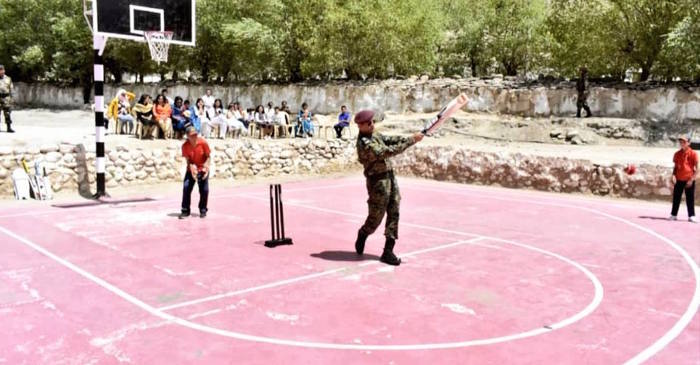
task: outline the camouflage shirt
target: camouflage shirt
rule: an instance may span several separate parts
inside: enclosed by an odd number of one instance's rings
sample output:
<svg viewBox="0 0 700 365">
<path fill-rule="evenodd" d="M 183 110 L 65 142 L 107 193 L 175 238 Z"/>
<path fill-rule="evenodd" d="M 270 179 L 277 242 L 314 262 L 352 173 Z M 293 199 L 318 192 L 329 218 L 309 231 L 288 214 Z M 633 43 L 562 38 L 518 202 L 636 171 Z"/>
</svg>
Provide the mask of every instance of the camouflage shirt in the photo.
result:
<svg viewBox="0 0 700 365">
<path fill-rule="evenodd" d="M 415 143 L 413 137 L 384 136 L 378 133 L 374 133 L 370 135 L 359 134 L 357 144 L 358 161 L 364 166 L 364 176 L 369 177 L 392 171 L 392 166 L 389 158 L 400 154 Z"/>
<path fill-rule="evenodd" d="M 0 94 L 11 94 L 13 85 L 10 77 L 6 75 L 4 77 L 0 78 Z"/>
</svg>

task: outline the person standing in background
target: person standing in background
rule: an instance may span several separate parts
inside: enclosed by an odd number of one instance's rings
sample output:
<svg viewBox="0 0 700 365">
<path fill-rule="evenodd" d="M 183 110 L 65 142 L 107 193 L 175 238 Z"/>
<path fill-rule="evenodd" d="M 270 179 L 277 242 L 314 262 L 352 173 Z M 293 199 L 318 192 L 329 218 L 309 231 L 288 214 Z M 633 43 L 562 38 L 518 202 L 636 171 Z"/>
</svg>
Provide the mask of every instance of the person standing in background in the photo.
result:
<svg viewBox="0 0 700 365">
<path fill-rule="evenodd" d="M 11 126 L 12 123 L 11 116 L 12 99 L 13 85 L 11 78 L 5 74 L 5 69 L 3 65 L 0 65 L 0 110 L 4 116 L 8 134 L 9 133 L 15 133 Z"/>
<path fill-rule="evenodd" d="M 688 215 L 688 220 L 693 223 L 698 223 L 695 213 L 694 201 L 695 195 L 696 181 L 698 174 L 698 156 L 696 152 L 690 148 L 689 139 L 682 135 L 678 140 L 680 145 L 680 150 L 675 153 L 673 158 L 674 168 L 672 178 L 672 182 L 674 186 L 673 193 L 672 213 L 668 220 L 676 221 L 683 193 L 685 192 Z"/>
</svg>

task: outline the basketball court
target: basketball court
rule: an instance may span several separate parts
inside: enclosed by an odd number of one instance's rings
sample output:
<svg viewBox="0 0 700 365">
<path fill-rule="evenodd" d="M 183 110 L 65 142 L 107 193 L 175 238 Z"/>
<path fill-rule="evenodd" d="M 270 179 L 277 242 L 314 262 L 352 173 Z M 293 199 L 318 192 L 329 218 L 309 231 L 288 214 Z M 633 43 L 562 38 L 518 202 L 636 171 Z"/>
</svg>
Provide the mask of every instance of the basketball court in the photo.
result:
<svg viewBox="0 0 700 365">
<path fill-rule="evenodd" d="M 353 242 L 367 211 L 365 182 L 360 176 L 289 183 L 283 185 L 285 229 L 295 244 L 269 248 L 271 209 L 268 184 L 238 186 L 220 181 L 212 182 L 208 217 L 178 220 L 180 197 L 177 193 L 154 196 L 122 196 L 96 202 L 0 208 L 0 364 L 327 364 L 511 364 L 700 364 L 700 268 L 700 225 L 665 221 L 668 205 L 641 202 L 607 200 L 399 178 L 402 200 L 400 235 L 396 251 L 404 260 L 400 267 L 385 266 L 378 261 L 383 244 L 381 230 L 369 239 L 364 257 L 356 256 Z M 195 45 L 196 9 L 194 0 L 84 0 L 86 18 L 94 33 L 97 198 L 105 195 L 102 52 L 108 37 L 147 41 L 153 59 L 166 63 L 168 44 Z"/>
<path fill-rule="evenodd" d="M 380 231 L 370 238 L 364 258 L 354 254 L 354 237 L 366 213 L 364 181 L 360 176 L 283 184 L 283 199 L 287 234 L 295 245 L 266 248 L 263 242 L 270 237 L 269 187 L 265 184 L 237 187 L 213 181 L 209 217 L 178 220 L 180 197 L 175 194 L 145 199 L 141 196 L 120 197 L 104 204 L 45 205 L 34 209 L 3 209 L 0 214 L 0 364 L 108 364 L 112 363 L 157 364 L 389 363 L 532 364 L 612 364 L 617 363 L 700 364 L 699 275 L 700 225 L 662 220 L 668 207 L 662 204 L 596 199 L 398 178 L 403 198 L 398 253 L 404 260 L 396 269 L 377 262 L 384 241 Z"/>
</svg>

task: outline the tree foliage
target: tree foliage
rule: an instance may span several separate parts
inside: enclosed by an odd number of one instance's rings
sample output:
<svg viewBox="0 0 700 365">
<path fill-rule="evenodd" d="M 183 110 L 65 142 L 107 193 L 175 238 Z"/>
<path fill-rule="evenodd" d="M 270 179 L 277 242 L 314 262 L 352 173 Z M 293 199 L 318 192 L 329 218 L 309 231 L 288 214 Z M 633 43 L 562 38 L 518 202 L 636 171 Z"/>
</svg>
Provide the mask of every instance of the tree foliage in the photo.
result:
<svg viewBox="0 0 700 365">
<path fill-rule="evenodd" d="M 591 76 L 621 78 L 632 69 L 642 79 L 670 80 L 675 79 L 700 80 L 700 8 L 694 0 L 287 0 L 197 0 L 197 47 L 171 46 L 169 63 L 160 66 L 151 61 L 145 43 L 110 39 L 105 54 L 105 67 L 112 80 L 120 83 L 126 74 L 136 75 L 140 81 L 144 75 L 157 74 L 170 79 L 184 79 L 186 75 L 203 82 L 293 82 L 311 79 L 324 80 L 343 77 L 351 79 L 382 78 L 422 74 L 476 76 L 497 72 L 509 75 L 546 74 L 573 78 L 581 66 L 589 67 Z M 54 82 L 90 86 L 92 67 L 91 34 L 83 18 L 81 2 L 74 0 L 0 0 L 0 60 L 16 80 Z"/>
</svg>

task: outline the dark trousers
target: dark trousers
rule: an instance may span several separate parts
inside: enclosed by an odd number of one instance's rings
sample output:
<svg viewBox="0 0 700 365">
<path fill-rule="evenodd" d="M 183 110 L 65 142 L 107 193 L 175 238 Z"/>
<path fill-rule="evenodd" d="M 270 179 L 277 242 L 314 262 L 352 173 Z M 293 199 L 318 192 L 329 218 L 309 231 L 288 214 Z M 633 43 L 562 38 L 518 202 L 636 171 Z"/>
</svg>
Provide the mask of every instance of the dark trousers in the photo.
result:
<svg viewBox="0 0 700 365">
<path fill-rule="evenodd" d="M 195 184 L 195 180 L 191 173 L 187 171 L 184 181 L 182 204 L 181 209 L 182 213 L 190 214 L 191 196 Z M 196 182 L 198 186 L 200 195 L 199 206 L 200 213 L 206 213 L 208 209 L 207 208 L 209 191 L 208 178 L 203 178 L 203 173 L 198 173 Z"/>
<path fill-rule="evenodd" d="M 343 129 L 349 126 L 349 124 L 345 123 L 339 123 L 335 125 L 333 127 L 336 132 L 337 138 L 341 138 Z"/>
<path fill-rule="evenodd" d="M 583 93 L 579 92 L 578 94 L 577 101 L 577 118 L 581 118 L 581 111 L 583 108 L 586 112 L 586 117 L 590 117 L 592 115 L 588 104 L 587 101 L 588 96 Z"/>
<path fill-rule="evenodd" d="M 688 211 L 688 217 L 692 217 L 695 216 L 694 202 L 695 188 L 696 184 L 694 181 L 691 187 L 686 188 L 687 181 L 677 181 L 674 186 L 673 195 L 672 215 L 677 216 L 679 210 L 682 197 L 684 190 L 685 192 L 687 209 Z"/>
</svg>

